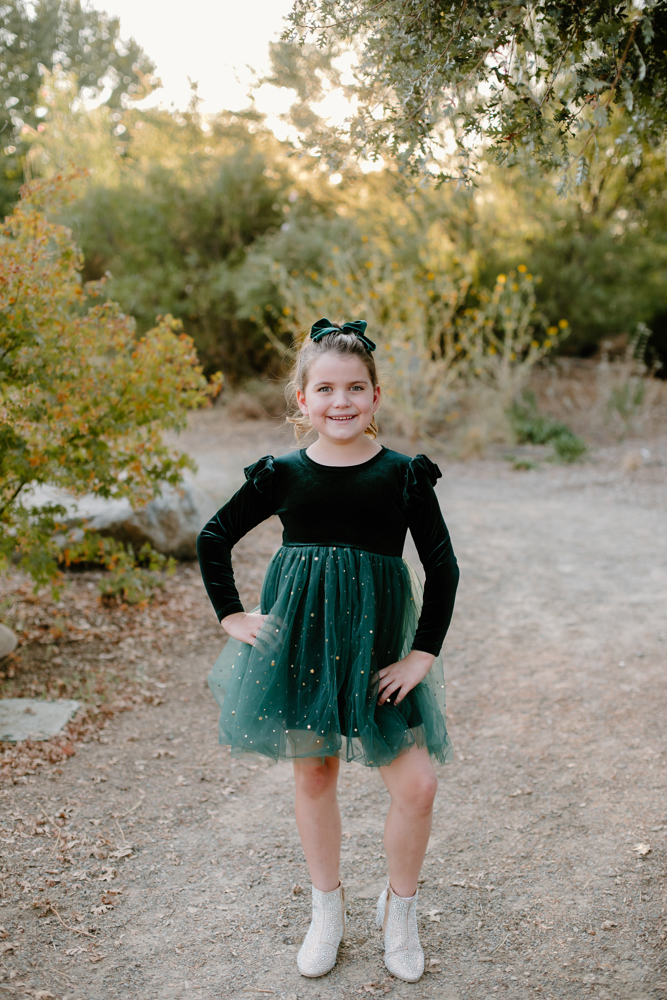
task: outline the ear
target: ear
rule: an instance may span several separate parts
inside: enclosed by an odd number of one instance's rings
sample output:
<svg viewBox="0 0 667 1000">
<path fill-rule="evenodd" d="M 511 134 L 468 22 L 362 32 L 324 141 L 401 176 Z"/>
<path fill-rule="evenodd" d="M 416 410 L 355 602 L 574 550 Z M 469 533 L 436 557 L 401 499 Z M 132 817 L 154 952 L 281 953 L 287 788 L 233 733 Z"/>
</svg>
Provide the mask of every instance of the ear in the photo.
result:
<svg viewBox="0 0 667 1000">
<path fill-rule="evenodd" d="M 378 384 L 374 389 L 373 396 L 373 413 L 375 413 L 380 406 L 381 398 L 381 389 Z"/>
<path fill-rule="evenodd" d="M 297 404 L 303 415 L 308 415 L 308 409 L 305 400 L 305 394 L 300 389 L 296 389 L 296 394 Z"/>
</svg>

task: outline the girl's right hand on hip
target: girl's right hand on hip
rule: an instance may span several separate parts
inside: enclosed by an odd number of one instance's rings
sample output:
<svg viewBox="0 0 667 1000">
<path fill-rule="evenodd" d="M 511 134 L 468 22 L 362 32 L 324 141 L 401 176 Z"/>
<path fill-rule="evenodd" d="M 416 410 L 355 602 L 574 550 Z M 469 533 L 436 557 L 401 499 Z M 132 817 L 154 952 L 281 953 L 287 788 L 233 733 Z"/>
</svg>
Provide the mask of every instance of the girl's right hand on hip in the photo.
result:
<svg viewBox="0 0 667 1000">
<path fill-rule="evenodd" d="M 227 633 L 234 638 L 241 641 L 254 646 L 258 635 L 268 615 L 253 613 L 237 612 L 222 619 L 220 623 Z"/>
</svg>

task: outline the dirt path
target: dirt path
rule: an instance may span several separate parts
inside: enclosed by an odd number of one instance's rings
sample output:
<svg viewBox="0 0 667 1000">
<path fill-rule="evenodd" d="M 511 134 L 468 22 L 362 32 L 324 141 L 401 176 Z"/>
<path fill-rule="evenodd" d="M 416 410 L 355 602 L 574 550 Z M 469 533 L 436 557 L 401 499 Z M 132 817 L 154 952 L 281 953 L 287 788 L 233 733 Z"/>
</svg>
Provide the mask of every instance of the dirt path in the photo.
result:
<svg viewBox="0 0 667 1000">
<path fill-rule="evenodd" d="M 463 572 L 460 596 L 447 647 L 448 701 L 456 762 L 442 769 L 434 829 L 423 874 L 420 930 L 431 972 L 413 987 L 388 978 L 381 960 L 381 940 L 370 919 L 385 873 L 381 839 L 386 796 L 378 776 L 356 765 L 342 767 L 341 794 L 345 834 L 343 873 L 352 921 L 336 970 L 322 980 L 306 981 L 296 973 L 295 954 L 308 923 L 308 878 L 293 820 L 290 766 L 234 761 L 216 743 L 217 711 L 204 680 L 221 642 L 196 573 L 182 568 L 178 584 L 193 602 L 191 631 L 154 654 L 141 650 L 165 701 L 115 717 L 100 741 L 82 745 L 60 774 L 38 775 L 2 791 L 0 841 L 1 995 L 78 1000 L 249 997 L 347 998 L 361 994 L 448 1000 L 543 997 L 645 1000 L 667 997 L 665 860 L 667 845 L 666 735 L 667 565 L 667 442 L 651 446 L 652 462 L 629 475 L 619 469 L 626 449 L 612 449 L 596 463 L 568 470 L 545 466 L 537 472 L 511 472 L 503 461 L 448 466 L 439 491 Z M 266 561 L 279 541 L 278 524 L 270 521 L 238 547 L 238 576 L 246 600 L 255 600 Z M 248 462 L 261 453 L 257 428 L 247 432 Z"/>
</svg>

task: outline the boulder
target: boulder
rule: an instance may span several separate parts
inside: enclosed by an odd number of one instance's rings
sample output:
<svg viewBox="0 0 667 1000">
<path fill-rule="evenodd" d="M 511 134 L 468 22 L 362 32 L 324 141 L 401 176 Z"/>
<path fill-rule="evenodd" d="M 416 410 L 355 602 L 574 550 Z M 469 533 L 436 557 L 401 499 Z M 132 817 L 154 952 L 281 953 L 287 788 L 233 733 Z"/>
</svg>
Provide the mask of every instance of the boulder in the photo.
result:
<svg viewBox="0 0 667 1000">
<path fill-rule="evenodd" d="M 161 494 L 141 509 L 133 509 L 128 500 L 104 499 L 94 495 L 75 497 L 57 488 L 49 486 L 36 486 L 24 501 L 30 506 L 39 506 L 49 503 L 58 503 L 66 509 L 64 521 L 71 528 L 77 528 L 84 520 L 89 528 L 139 548 L 148 541 L 157 551 L 180 560 L 196 560 L 196 537 L 203 526 L 218 508 L 235 490 L 240 483 L 213 482 L 214 490 L 202 489 L 187 480 L 177 487 L 163 485 Z"/>
<path fill-rule="evenodd" d="M 179 488 L 163 487 L 161 495 L 139 510 L 132 509 L 129 503 L 116 501 L 107 505 L 87 519 L 88 527 L 104 535 L 132 544 L 137 549 L 147 541 L 159 552 L 180 560 L 196 560 L 196 539 L 199 532 L 212 513 L 210 500 L 191 485 L 186 483 Z"/>
<path fill-rule="evenodd" d="M 0 660 L 14 651 L 18 643 L 17 637 L 11 629 L 4 625 L 0 624 Z"/>
</svg>

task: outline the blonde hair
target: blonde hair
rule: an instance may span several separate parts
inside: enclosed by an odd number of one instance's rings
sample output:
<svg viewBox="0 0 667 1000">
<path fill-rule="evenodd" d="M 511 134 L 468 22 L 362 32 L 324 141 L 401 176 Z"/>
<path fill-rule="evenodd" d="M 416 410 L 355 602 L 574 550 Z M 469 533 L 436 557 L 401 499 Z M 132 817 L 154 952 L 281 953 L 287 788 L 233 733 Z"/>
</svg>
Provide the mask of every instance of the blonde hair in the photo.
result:
<svg viewBox="0 0 667 1000">
<path fill-rule="evenodd" d="M 332 323 L 336 330 L 321 337 L 318 341 L 313 341 L 307 334 L 302 340 L 291 368 L 285 390 L 288 407 L 287 422 L 293 424 L 297 441 L 312 431 L 312 425 L 309 417 L 300 412 L 297 401 L 297 391 L 305 392 L 310 369 L 314 361 L 328 353 L 341 357 L 356 356 L 364 363 L 374 389 L 379 385 L 375 361 L 372 354 L 358 337 L 352 332 L 343 331 L 338 325 Z M 372 439 L 377 437 L 379 429 L 374 416 L 364 433 Z"/>
</svg>

